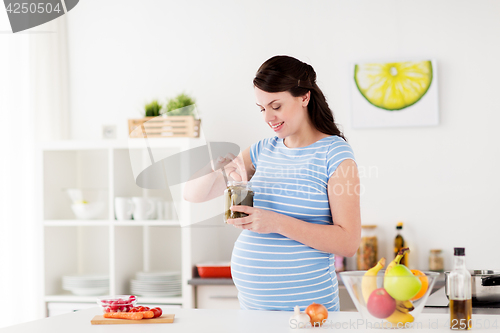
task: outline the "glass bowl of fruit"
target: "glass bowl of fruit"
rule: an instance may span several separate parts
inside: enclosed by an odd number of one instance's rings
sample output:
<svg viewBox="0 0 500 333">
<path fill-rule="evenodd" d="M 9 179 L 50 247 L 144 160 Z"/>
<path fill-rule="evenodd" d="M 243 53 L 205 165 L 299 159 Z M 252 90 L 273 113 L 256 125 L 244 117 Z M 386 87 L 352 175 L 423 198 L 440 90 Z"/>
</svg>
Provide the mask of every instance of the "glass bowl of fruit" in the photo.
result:
<svg viewBox="0 0 500 333">
<path fill-rule="evenodd" d="M 407 328 L 416 327 L 416 319 L 421 312 L 432 289 L 434 284 L 439 276 L 438 272 L 424 272 L 417 270 L 411 270 L 399 263 L 400 258 L 396 257 L 384 271 L 385 261 L 383 257 L 376 266 L 367 271 L 357 271 L 343 272 L 339 274 L 350 296 L 368 328 Z"/>
<path fill-rule="evenodd" d="M 116 296 L 107 296 L 98 298 L 97 303 L 102 308 L 104 313 L 115 312 L 128 312 L 134 307 L 137 302 L 135 295 L 118 295 Z"/>
</svg>

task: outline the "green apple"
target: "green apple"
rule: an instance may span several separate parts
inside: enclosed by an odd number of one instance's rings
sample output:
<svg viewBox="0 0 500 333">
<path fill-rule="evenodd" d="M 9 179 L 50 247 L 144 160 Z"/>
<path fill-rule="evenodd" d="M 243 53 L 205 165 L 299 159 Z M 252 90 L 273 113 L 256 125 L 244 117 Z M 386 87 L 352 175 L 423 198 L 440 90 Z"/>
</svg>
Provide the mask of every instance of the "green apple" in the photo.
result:
<svg viewBox="0 0 500 333">
<path fill-rule="evenodd" d="M 384 278 L 384 287 L 390 296 L 397 300 L 401 301 L 405 301 L 410 299 L 416 295 L 420 291 L 422 284 L 418 277 L 414 276 L 412 272 L 404 265 L 398 264 L 393 267 L 387 274 Z"/>
</svg>

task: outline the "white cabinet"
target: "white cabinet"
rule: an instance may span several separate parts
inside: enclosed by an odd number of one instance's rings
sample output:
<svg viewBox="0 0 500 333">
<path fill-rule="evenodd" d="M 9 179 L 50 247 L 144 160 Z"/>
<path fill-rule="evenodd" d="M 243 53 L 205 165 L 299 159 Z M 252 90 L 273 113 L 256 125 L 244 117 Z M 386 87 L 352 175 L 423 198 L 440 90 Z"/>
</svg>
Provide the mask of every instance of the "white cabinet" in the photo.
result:
<svg viewBox="0 0 500 333">
<path fill-rule="evenodd" d="M 339 293 L 340 307 L 340 311 L 357 311 L 357 310 L 345 286 L 343 285 L 339 285 Z"/>
<path fill-rule="evenodd" d="M 238 293 L 236 287 L 233 285 L 198 285 L 196 288 L 196 307 L 200 309 L 240 309 L 239 301 L 237 295 Z"/>
<path fill-rule="evenodd" d="M 203 309 L 240 309 L 239 301 L 237 297 L 238 293 L 236 286 L 232 285 L 196 284 L 196 308 Z M 344 285 L 339 285 L 340 311 L 357 311 L 355 306 Z"/>
<path fill-rule="evenodd" d="M 95 303 L 78 303 L 56 302 L 50 302 L 48 303 L 47 304 L 47 316 L 50 317 L 73 312 L 85 309 L 92 307 L 95 307 Z"/>
<path fill-rule="evenodd" d="M 67 141 L 44 143 L 39 150 L 39 176 L 40 222 L 43 226 L 42 246 L 43 260 L 42 269 L 44 310 L 51 303 L 95 303 L 96 296 L 76 296 L 62 289 L 62 276 L 76 274 L 105 274 L 110 276 L 109 294 L 130 294 L 130 281 L 138 271 L 159 270 L 179 270 L 182 274 L 182 297 L 140 297 L 139 301 L 144 304 L 159 304 L 189 308 L 194 307 L 194 289 L 186 282 L 192 277 L 193 265 L 205 261 L 229 261 L 232 246 L 238 234 L 227 228 L 221 219 L 220 226 L 210 225 L 203 227 L 190 226 L 190 204 L 186 202 L 181 203 L 182 221 L 176 218 L 167 220 L 117 221 L 114 215 L 114 197 L 159 197 L 173 205 L 170 190 L 147 190 L 136 185 L 134 174 L 136 168 L 143 169 L 151 164 L 150 153 L 154 152 L 156 160 L 205 145 L 203 139 L 191 138 L 167 138 L 163 139 L 149 139 L 146 145 L 143 139 L 95 141 L 91 142 Z M 97 188 L 106 190 L 106 209 L 98 219 L 86 220 L 77 220 L 71 209 L 71 201 L 65 192 L 65 188 Z"/>
</svg>

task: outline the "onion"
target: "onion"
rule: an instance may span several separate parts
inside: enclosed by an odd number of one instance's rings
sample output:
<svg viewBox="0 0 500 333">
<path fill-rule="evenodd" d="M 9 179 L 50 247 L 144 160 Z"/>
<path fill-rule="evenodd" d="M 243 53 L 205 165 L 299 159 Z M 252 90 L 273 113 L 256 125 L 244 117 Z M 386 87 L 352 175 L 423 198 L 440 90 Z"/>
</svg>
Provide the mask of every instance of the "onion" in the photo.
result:
<svg viewBox="0 0 500 333">
<path fill-rule="evenodd" d="M 313 302 L 313 303 L 308 306 L 305 310 L 305 313 L 310 316 L 310 321 L 313 326 L 322 326 L 324 319 L 325 321 L 328 317 L 328 312 L 325 306 Z"/>
</svg>

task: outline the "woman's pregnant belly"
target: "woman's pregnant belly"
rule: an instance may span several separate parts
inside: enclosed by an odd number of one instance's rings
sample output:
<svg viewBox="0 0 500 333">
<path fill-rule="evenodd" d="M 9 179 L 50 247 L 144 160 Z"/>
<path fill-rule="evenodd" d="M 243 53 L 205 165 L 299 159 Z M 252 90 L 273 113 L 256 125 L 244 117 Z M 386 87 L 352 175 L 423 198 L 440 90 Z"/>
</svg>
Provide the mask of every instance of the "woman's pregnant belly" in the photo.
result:
<svg viewBox="0 0 500 333">
<path fill-rule="evenodd" d="M 235 243 L 231 260 L 232 278 L 239 292 L 240 305 L 244 309 L 292 311 L 297 304 L 303 310 L 313 302 L 325 305 L 329 311 L 339 311 L 337 278 L 334 269 L 334 260 L 332 254 L 320 251 L 278 234 L 259 234 L 244 229 Z"/>
</svg>

